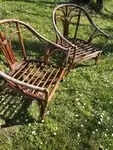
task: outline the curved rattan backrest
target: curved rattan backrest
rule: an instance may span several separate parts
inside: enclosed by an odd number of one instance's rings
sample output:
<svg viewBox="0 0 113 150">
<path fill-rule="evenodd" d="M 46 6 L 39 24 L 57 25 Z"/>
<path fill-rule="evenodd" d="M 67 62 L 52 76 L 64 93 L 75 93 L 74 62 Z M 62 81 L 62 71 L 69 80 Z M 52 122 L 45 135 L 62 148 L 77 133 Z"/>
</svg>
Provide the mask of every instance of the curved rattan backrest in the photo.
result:
<svg viewBox="0 0 113 150">
<path fill-rule="evenodd" d="M 89 39 L 89 35 L 91 35 L 95 30 L 96 25 L 94 23 L 89 14 L 83 7 L 73 4 L 64 4 L 57 6 L 53 11 L 53 24 L 55 29 L 57 33 L 57 37 L 60 41 L 60 37 L 63 35 L 66 39 L 73 38 L 80 38 L 81 40 L 81 37 L 88 41 Z"/>
<path fill-rule="evenodd" d="M 23 60 L 27 60 L 30 57 L 34 55 L 36 55 L 37 58 L 38 56 L 39 55 L 40 55 L 42 47 L 43 46 L 40 38 L 38 38 L 38 33 L 36 38 L 35 34 L 34 29 L 27 24 L 21 21 L 12 19 L 7 19 L 9 20 L 4 20 L 0 21 L 0 41 L 1 49 L 4 55 L 6 60 L 10 67 L 17 61 Z M 39 51 L 39 54 L 38 53 Z"/>
<path fill-rule="evenodd" d="M 41 35 L 33 28 L 29 25 L 23 22 L 23 21 L 12 19 L 8 19 L 4 20 L 1 20 L 0 23 L 0 60 L 3 59 L 3 62 L 7 63 L 11 70 L 13 68 L 14 64 L 19 62 L 24 61 L 37 60 L 44 61 L 44 63 L 48 63 L 47 62 L 50 58 L 51 60 L 52 61 L 54 53 L 60 53 L 57 51 L 60 51 L 64 50 L 64 54 L 66 57 L 66 49 L 52 42 L 45 38 Z M 3 54 L 4 58 L 2 56 L 1 58 L 1 53 Z M 63 62 L 65 61 L 64 59 Z"/>
</svg>

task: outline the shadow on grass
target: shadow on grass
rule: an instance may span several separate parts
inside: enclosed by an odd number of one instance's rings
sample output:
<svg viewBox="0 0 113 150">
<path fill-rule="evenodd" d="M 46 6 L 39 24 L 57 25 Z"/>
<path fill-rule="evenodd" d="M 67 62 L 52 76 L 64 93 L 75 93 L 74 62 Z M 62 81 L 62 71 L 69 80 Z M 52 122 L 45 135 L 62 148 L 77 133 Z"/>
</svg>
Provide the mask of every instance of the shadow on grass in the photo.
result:
<svg viewBox="0 0 113 150">
<path fill-rule="evenodd" d="M 113 20 L 113 13 L 106 9 L 105 8 L 105 12 L 101 13 L 100 12 L 101 17 L 105 20 L 107 19 L 108 21 L 108 19 Z"/>
<path fill-rule="evenodd" d="M 102 54 L 104 55 L 108 53 L 113 53 L 113 42 L 111 40 L 113 39 L 109 40 L 107 41 L 109 42 L 104 43 L 104 44 L 100 42 L 95 44 L 96 47 L 102 49 Z"/>
<path fill-rule="evenodd" d="M 48 0 L 49 1 L 45 0 L 2 0 L 5 1 L 13 1 L 22 2 L 33 3 L 37 3 L 43 5 L 44 4 L 49 6 L 47 7 L 53 7 L 54 5 L 67 4 L 69 3 L 74 4 L 85 6 L 87 9 L 86 5 L 87 6 L 90 8 L 91 6 L 91 9 L 95 9 L 93 8 L 92 7 L 93 4 L 91 3 L 90 5 L 90 2 L 84 1 L 79 0 L 79 1 L 74 0 L 70 0 L 66 1 L 65 0 L 61 1 L 55 1 L 51 2 Z M 101 17 L 104 19 L 109 19 L 113 20 L 113 13 L 106 9 L 105 10 L 107 13 L 108 14 L 104 13 L 100 13 Z"/>
<path fill-rule="evenodd" d="M 1 128 L 6 127 L 17 125 L 21 125 L 30 123 L 35 121 L 35 120 L 30 114 L 28 110 L 28 109 L 32 103 L 33 100 L 29 98 L 26 98 L 17 93 L 14 93 L 8 89 L 6 92 L 0 91 L 0 120 Z"/>
<path fill-rule="evenodd" d="M 25 2 L 32 3 L 36 3 L 49 4 L 54 5 L 55 4 L 59 4 L 68 3 L 72 3 L 70 2 L 66 1 L 68 2 L 64 1 L 55 1 L 51 2 L 48 0 L 49 1 L 44 0 L 46 1 L 42 0 L 44 1 L 38 0 L 2 0 L 5 1 L 12 1 Z"/>
</svg>

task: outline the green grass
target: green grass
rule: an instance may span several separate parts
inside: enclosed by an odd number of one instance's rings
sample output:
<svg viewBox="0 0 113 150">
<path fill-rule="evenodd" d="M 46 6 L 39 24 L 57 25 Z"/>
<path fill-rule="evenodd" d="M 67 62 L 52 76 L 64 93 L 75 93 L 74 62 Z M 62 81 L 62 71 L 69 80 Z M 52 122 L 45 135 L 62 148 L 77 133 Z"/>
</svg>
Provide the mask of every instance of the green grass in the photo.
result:
<svg viewBox="0 0 113 150">
<path fill-rule="evenodd" d="M 103 53 L 99 61 L 98 65 L 94 65 L 92 60 L 84 63 L 80 65 L 70 73 L 60 85 L 52 101 L 48 107 L 47 116 L 45 122 L 39 123 L 39 109 L 37 105 L 36 101 L 32 101 L 27 98 L 24 98 L 18 94 L 12 93 L 14 94 L 4 93 L 1 89 L 0 98 L 0 127 L 1 125 L 0 134 L 0 150 L 99 150 L 100 147 L 103 150 L 113 150 L 113 52 L 113 41 L 109 41 L 107 46 L 105 48 L 106 53 Z M 38 0 L 17 0 L 13 1 L 9 0 L 0 0 L 0 19 L 13 18 L 22 20 L 28 23 L 43 35 L 49 39 L 53 40 L 54 34 L 52 26 L 51 17 L 52 11 L 57 2 L 47 0 L 49 1 L 44 0 L 39 2 Z M 105 10 L 104 15 L 96 14 L 93 15 L 93 18 L 98 26 L 112 35 L 113 27 L 113 0 L 109 1 L 105 1 Z M 5 123 L 9 127 L 5 127 Z"/>
</svg>

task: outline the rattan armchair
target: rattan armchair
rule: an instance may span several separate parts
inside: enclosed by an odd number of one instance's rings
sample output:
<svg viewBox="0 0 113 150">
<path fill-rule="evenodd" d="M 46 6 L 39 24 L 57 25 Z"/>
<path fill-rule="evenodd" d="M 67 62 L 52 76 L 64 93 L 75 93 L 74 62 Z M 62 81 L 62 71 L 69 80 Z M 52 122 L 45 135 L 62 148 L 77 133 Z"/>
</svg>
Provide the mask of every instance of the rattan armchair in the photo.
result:
<svg viewBox="0 0 113 150">
<path fill-rule="evenodd" d="M 110 36 L 103 31 L 98 28 L 95 24 L 87 11 L 82 7 L 75 4 L 61 4 L 63 5 L 56 6 L 54 10 L 53 11 L 52 22 L 53 20 L 53 25 L 56 35 L 56 43 L 66 48 L 69 48 L 70 50 L 70 62 L 72 65 L 70 66 L 72 66 L 81 62 L 85 60 L 92 59 L 92 57 L 95 61 L 96 64 L 97 62 L 99 57 L 103 50 L 103 48 Z M 101 46 L 98 45 L 100 44 Z"/>
<path fill-rule="evenodd" d="M 47 106 L 51 100 L 60 82 L 64 77 L 66 72 L 66 64 L 68 57 L 68 49 L 56 44 L 48 40 L 42 36 L 33 28 L 29 25 L 19 20 L 11 19 L 7 19 L 9 20 L 0 20 L 0 73 L 0 77 L 4 81 L 5 81 L 3 85 L 8 86 L 8 87 L 29 97 L 38 101 L 40 105 L 40 114 L 43 119 L 47 111 L 46 110 Z M 56 62 L 56 58 L 57 56 L 57 60 Z"/>
</svg>

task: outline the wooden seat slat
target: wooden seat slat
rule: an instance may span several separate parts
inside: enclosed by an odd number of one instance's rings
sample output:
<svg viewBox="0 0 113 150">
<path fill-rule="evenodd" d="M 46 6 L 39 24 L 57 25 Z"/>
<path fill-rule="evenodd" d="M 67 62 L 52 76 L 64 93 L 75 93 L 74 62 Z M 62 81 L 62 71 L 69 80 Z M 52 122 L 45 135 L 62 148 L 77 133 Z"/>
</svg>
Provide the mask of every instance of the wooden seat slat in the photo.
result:
<svg viewBox="0 0 113 150">
<path fill-rule="evenodd" d="M 57 70 L 52 79 L 51 80 L 51 81 L 47 88 L 49 89 L 52 84 L 56 78 L 59 72 L 60 72 L 60 68 L 58 69 Z"/>
<path fill-rule="evenodd" d="M 22 78 L 23 78 L 23 76 L 27 74 L 27 73 L 30 69 L 30 67 L 24 68 L 25 69 L 23 72 L 19 72 L 16 77 L 17 80 L 18 78 L 18 80 Z M 21 73 L 21 74 L 20 75 L 20 73 Z"/>
<path fill-rule="evenodd" d="M 34 66 L 31 71 L 27 72 L 29 73 L 26 72 L 27 76 L 26 74 L 22 81 L 24 82 L 25 81 L 29 81 L 29 80 L 32 76 L 33 72 L 36 68 L 36 66 Z M 30 68 L 29 67 L 29 69 L 30 69 Z M 30 77 L 30 78 L 29 79 L 29 77 Z"/>
<path fill-rule="evenodd" d="M 13 71 L 11 72 L 13 72 L 12 77 L 16 77 L 18 73 L 22 71 L 27 65 L 27 63 L 25 63 L 25 64 L 18 68 L 18 70 L 16 69 Z"/>
<path fill-rule="evenodd" d="M 55 68 L 53 68 L 53 69 L 50 73 L 46 79 L 43 83 L 42 87 L 45 87 L 48 81 L 50 82 L 51 81 L 51 77 L 53 73 L 55 70 Z"/>
</svg>

